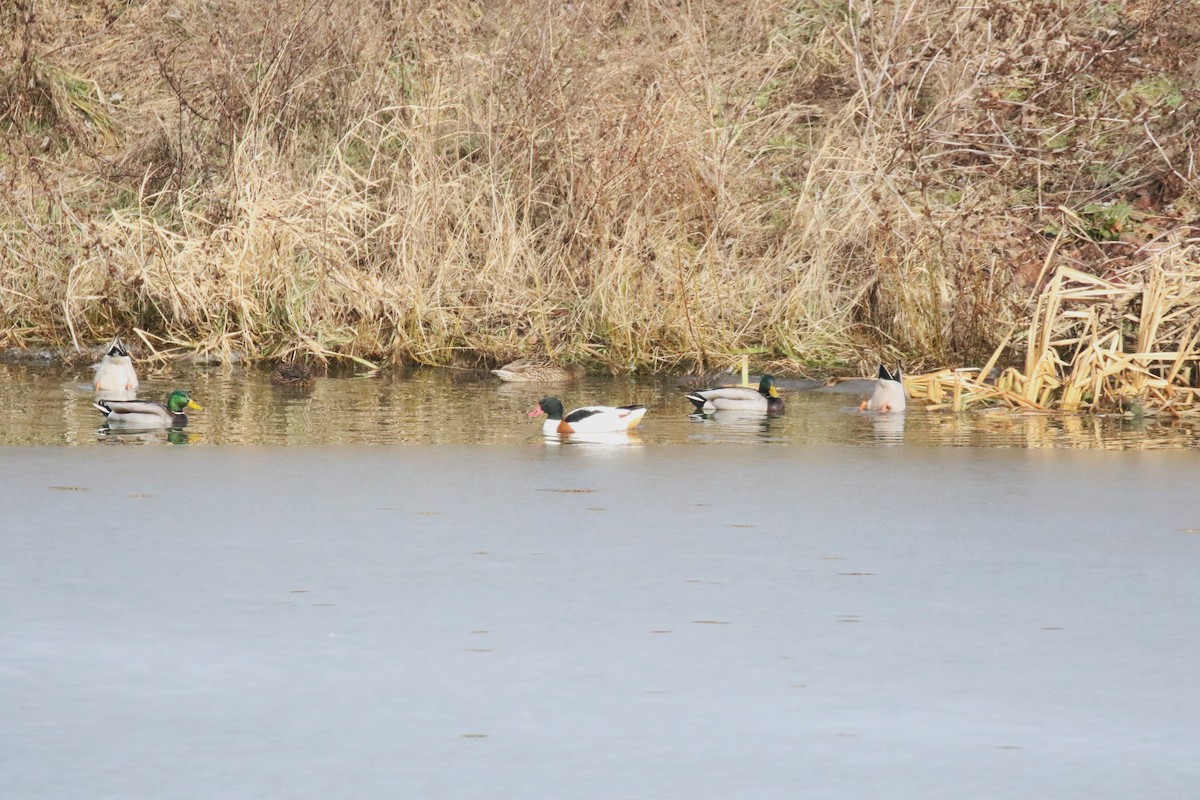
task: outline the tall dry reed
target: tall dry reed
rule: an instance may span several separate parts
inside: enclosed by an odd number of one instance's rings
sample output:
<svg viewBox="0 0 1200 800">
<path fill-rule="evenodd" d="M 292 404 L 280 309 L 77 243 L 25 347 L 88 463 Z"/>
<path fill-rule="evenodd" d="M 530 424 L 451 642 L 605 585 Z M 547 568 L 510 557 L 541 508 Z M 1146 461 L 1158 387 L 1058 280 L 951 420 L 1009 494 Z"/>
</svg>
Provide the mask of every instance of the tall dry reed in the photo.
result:
<svg viewBox="0 0 1200 800">
<path fill-rule="evenodd" d="M 526 355 L 600 364 L 614 371 L 722 366 L 741 351 L 776 369 L 842 368 L 903 356 L 911 363 L 969 358 L 992 351 L 1008 327 L 1028 320 L 1047 258 L 1096 273 L 1138 257 L 1137 247 L 1196 208 L 1194 72 L 1186 55 L 1200 34 L 1187 3 L 1157 0 L 1103 8 L 1078 0 L 1015 0 L 965 5 L 948 0 L 872 3 L 611 0 L 585 3 L 475 2 L 152 0 L 139 4 L 20 0 L 0 13 L 1 46 L 12 57 L 0 80 L 0 125 L 6 133 L 0 172 L 0 295 L 3 343 L 94 342 L 133 328 L 150 348 L 282 358 L 298 352 L 378 362 L 473 363 Z"/>
</svg>

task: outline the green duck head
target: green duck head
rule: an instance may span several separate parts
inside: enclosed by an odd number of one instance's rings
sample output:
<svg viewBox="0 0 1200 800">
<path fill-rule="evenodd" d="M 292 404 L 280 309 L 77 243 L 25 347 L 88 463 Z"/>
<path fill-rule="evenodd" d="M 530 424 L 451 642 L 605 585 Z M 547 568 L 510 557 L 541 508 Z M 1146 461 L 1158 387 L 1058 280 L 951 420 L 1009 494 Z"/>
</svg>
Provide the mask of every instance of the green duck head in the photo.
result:
<svg viewBox="0 0 1200 800">
<path fill-rule="evenodd" d="M 771 375 L 762 375 L 758 389 L 759 393 L 770 398 L 776 398 L 780 397 L 776 384 L 775 378 Z"/>
<path fill-rule="evenodd" d="M 186 392 L 181 390 L 177 390 L 172 392 L 168 399 L 167 406 L 169 411 L 173 414 L 181 414 L 185 409 L 198 410 L 203 410 L 203 407 L 192 400 Z"/>
</svg>

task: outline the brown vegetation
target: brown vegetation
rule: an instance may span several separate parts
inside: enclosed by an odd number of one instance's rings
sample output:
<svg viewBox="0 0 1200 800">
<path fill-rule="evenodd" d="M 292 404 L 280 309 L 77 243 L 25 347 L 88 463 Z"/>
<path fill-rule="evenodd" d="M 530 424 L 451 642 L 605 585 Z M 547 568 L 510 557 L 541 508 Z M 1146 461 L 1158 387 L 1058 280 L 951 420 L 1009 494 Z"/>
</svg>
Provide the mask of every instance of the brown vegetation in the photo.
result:
<svg viewBox="0 0 1200 800">
<path fill-rule="evenodd" d="M 1132 415 L 1200 416 L 1200 263 L 1171 268 L 1154 263 L 1105 280 L 1067 267 L 1060 267 L 1037 302 L 1036 312 L 1028 331 L 1023 368 L 1009 367 L 997 373 L 994 369 L 1003 348 L 997 350 L 983 369 L 944 370 L 904 379 L 914 397 L 928 401 L 926 408 L 961 411 L 980 406 L 1004 406 L 1020 410 L 1094 411 Z"/>
<path fill-rule="evenodd" d="M 759 0 L 418 1 L 382 0 L 97 0 L 17 0 L 0 7 L 0 345 L 95 342 L 134 329 L 149 348 L 281 358 L 304 354 L 379 362 L 498 363 L 518 356 L 603 365 L 615 371 L 728 365 L 732 353 L 751 351 L 763 369 L 816 371 L 905 359 L 906 364 L 978 362 L 1033 319 L 1046 278 L 1063 266 L 1105 280 L 1154 266 L 1194 276 L 1198 245 L 1197 95 L 1200 18 L 1187 0 L 1095 4 L 1084 0 L 911 0 L 897 3 Z"/>
</svg>

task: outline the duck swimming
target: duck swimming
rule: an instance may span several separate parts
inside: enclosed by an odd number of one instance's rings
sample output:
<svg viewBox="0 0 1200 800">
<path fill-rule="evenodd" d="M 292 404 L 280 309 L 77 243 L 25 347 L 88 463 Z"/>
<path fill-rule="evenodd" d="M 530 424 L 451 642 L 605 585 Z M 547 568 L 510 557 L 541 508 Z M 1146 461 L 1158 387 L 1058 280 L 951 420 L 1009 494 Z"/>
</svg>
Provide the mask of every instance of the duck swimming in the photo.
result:
<svg viewBox="0 0 1200 800">
<path fill-rule="evenodd" d="M 871 397 L 860 405 L 860 410 L 866 410 L 880 412 L 904 412 L 906 408 L 906 394 L 902 381 L 901 371 L 899 365 L 894 373 L 889 372 L 881 363 L 879 367 L 878 378 Z"/>
<path fill-rule="evenodd" d="M 575 380 L 583 376 L 584 368 L 578 365 L 562 365 L 525 359 L 518 359 L 490 372 L 506 382 L 546 382 Z"/>
<path fill-rule="evenodd" d="M 181 428 L 187 425 L 188 420 L 184 409 L 203 410 L 202 406 L 193 401 L 185 391 L 177 390 L 171 393 L 165 403 L 147 400 L 116 400 L 102 399 L 95 402 L 94 407 L 104 414 L 110 427 L 122 427 L 138 429 L 167 428 Z"/>
<path fill-rule="evenodd" d="M 757 389 L 746 387 L 721 387 L 689 392 L 686 396 L 696 407 L 696 411 L 706 413 L 725 410 L 756 411 L 771 413 L 781 413 L 784 409 L 784 402 L 777 389 L 775 378 L 770 375 L 762 375 Z"/>
<path fill-rule="evenodd" d="M 272 372 L 270 380 L 274 385 L 303 389 L 310 389 L 317 383 L 312 370 L 307 364 L 297 361 L 290 361 L 282 364 Z"/>
<path fill-rule="evenodd" d="M 95 372 L 93 386 L 96 391 L 129 392 L 136 390 L 139 384 L 138 378 L 130 356 L 118 335 L 111 342 L 107 351 L 99 363 L 93 365 Z"/>
<path fill-rule="evenodd" d="M 629 405 L 620 407 L 598 406 L 589 406 L 576 409 L 565 415 L 563 405 L 557 397 L 544 397 L 528 415 L 532 419 L 544 414 L 547 418 L 543 424 L 543 433 L 547 435 L 579 433 L 606 433 L 632 430 L 638 425 L 647 410 L 645 406 L 637 405 Z"/>
</svg>

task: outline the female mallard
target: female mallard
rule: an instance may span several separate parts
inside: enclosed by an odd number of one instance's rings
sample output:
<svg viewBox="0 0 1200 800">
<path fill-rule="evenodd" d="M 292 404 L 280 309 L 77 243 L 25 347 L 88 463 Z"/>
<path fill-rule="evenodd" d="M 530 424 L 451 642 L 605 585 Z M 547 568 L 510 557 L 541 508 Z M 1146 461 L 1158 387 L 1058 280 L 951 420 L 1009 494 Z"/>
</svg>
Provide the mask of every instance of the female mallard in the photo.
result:
<svg viewBox="0 0 1200 800">
<path fill-rule="evenodd" d="M 315 384 L 315 379 L 311 367 L 301 362 L 291 361 L 282 364 L 271 374 L 271 382 L 276 385 L 285 386 L 301 389 L 311 389 Z"/>
<path fill-rule="evenodd" d="M 560 365 L 547 362 L 520 359 L 490 371 L 504 381 L 517 382 L 551 382 L 575 380 L 583 376 L 584 368 L 578 365 Z"/>
<path fill-rule="evenodd" d="M 203 410 L 202 406 L 194 402 L 185 391 L 177 390 L 171 393 L 166 404 L 148 400 L 132 400 L 124 401 L 103 399 L 95 402 L 94 407 L 105 415 L 110 428 L 116 426 L 141 429 L 164 428 L 181 428 L 187 425 L 188 420 L 184 409 Z"/>
<path fill-rule="evenodd" d="M 115 336 L 102 360 L 93 366 L 95 373 L 93 384 L 96 391 L 129 392 L 136 390 L 139 384 L 138 378 L 130 356 L 119 336 Z"/>
<path fill-rule="evenodd" d="M 757 389 L 746 387 L 721 387 L 689 392 L 686 396 L 696 407 L 696 411 L 708 413 L 715 411 L 732 410 L 777 413 L 784 411 L 784 402 L 779 394 L 774 376 L 763 374 Z"/>
<path fill-rule="evenodd" d="M 544 414 L 547 418 L 543 424 L 543 433 L 547 435 L 579 433 L 607 433 L 632 430 L 638 425 L 647 410 L 645 406 L 637 405 L 630 405 L 619 407 L 597 406 L 588 406 L 574 410 L 564 416 L 564 406 L 557 397 L 544 397 L 528 415 L 532 419 Z"/>
<path fill-rule="evenodd" d="M 860 405 L 860 410 L 866 410 L 880 412 L 904 412 L 906 408 L 906 394 L 902 381 L 901 371 L 899 365 L 895 373 L 891 373 L 881 364 L 879 368 L 878 378 L 871 397 Z"/>
</svg>

